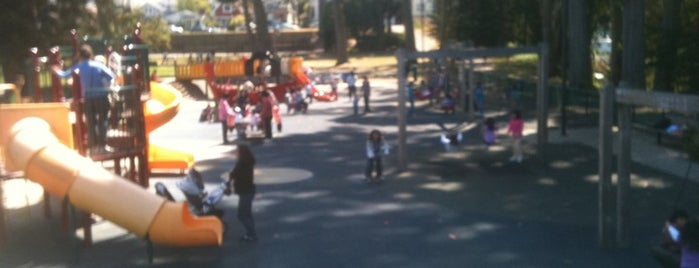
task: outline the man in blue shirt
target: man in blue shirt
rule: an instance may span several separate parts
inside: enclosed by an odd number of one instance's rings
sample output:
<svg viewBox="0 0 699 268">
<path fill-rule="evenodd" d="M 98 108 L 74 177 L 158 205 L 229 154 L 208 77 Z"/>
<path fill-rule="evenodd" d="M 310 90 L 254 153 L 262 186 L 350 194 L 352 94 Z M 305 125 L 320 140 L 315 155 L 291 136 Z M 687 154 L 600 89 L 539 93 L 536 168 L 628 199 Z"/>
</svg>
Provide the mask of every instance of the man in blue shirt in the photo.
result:
<svg viewBox="0 0 699 268">
<path fill-rule="evenodd" d="M 63 78 L 70 77 L 75 70 L 79 74 L 82 91 L 82 95 L 84 102 L 84 112 L 87 120 L 88 136 L 88 143 L 91 147 L 91 153 L 95 153 L 104 152 L 106 148 L 106 136 L 108 120 L 108 114 L 110 105 L 109 100 L 110 85 L 115 77 L 114 73 L 104 64 L 93 60 L 93 53 L 92 48 L 88 45 L 83 45 L 80 49 L 80 62 L 74 65 L 68 71 L 62 71 L 59 66 L 55 66 L 53 70 L 57 75 Z"/>
</svg>

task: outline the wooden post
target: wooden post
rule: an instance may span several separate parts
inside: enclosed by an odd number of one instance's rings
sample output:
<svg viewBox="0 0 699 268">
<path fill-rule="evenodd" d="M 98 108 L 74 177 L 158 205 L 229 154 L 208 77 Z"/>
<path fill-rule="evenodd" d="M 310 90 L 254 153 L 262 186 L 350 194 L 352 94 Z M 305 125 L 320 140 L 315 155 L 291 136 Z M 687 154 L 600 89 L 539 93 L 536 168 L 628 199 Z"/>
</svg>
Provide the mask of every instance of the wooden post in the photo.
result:
<svg viewBox="0 0 699 268">
<path fill-rule="evenodd" d="M 466 90 L 469 97 L 468 98 L 468 114 L 469 118 L 474 119 L 475 117 L 475 110 L 473 97 L 474 97 L 473 91 L 476 85 L 475 78 L 474 67 L 475 69 L 474 61 L 472 57 L 468 58 L 469 64 L 469 74 L 468 72 L 469 78 L 469 86 L 468 90 Z"/>
<path fill-rule="evenodd" d="M 547 43 L 542 43 L 540 47 L 538 62 L 538 72 L 539 76 L 537 86 L 537 151 L 539 154 L 543 153 L 546 144 L 548 140 L 548 102 L 549 102 L 547 78 L 548 78 L 548 57 L 549 52 Z"/>
<path fill-rule="evenodd" d="M 53 101 L 58 102 L 62 102 L 66 100 L 63 93 L 62 80 L 55 72 L 51 71 L 50 73 L 51 81 L 51 86 L 53 93 Z M 61 63 L 60 52 L 60 47 L 56 46 L 49 49 L 49 54 L 48 59 L 49 72 L 51 69 L 49 68 L 53 66 L 57 66 L 62 69 L 64 68 Z"/>
<path fill-rule="evenodd" d="M 39 51 L 37 47 L 30 48 L 30 52 L 32 60 L 32 80 L 34 88 L 34 93 L 33 91 L 34 98 L 34 102 L 43 102 L 43 97 L 41 85 L 41 65 L 39 57 L 38 52 Z"/>
<path fill-rule="evenodd" d="M 613 246 L 613 230 L 611 226 L 613 221 L 613 197 L 611 177 L 613 155 L 612 154 L 612 119 L 614 100 L 614 89 L 612 85 L 607 85 L 602 89 L 600 99 L 600 108 L 598 150 L 599 155 L 598 164 L 598 173 L 599 177 L 598 186 L 598 232 L 599 244 L 601 247 L 608 248 Z"/>
<path fill-rule="evenodd" d="M 464 75 L 465 73 L 465 60 L 461 59 L 458 59 L 458 75 L 459 87 L 458 96 L 460 96 L 461 97 L 457 100 L 460 102 L 459 104 L 462 108 L 464 112 L 467 112 L 468 107 L 467 104 L 467 99 L 468 99 L 465 94 L 466 94 L 467 90 L 465 90 L 466 88 L 466 83 Z"/>
<path fill-rule="evenodd" d="M 398 49 L 396 57 L 397 57 L 398 75 L 398 119 L 397 117 L 398 125 L 398 171 L 405 171 L 407 167 L 406 150 L 406 107 L 405 103 L 406 99 L 406 77 L 403 69 L 407 61 L 406 57 L 406 53 L 404 49 Z"/>
<path fill-rule="evenodd" d="M 617 163 L 617 211 L 616 242 L 619 247 L 627 247 L 629 243 L 629 214 L 630 210 L 629 203 L 630 184 L 631 138 L 631 106 L 627 105 L 619 105 L 618 110 L 619 138 L 619 149 Z"/>
</svg>

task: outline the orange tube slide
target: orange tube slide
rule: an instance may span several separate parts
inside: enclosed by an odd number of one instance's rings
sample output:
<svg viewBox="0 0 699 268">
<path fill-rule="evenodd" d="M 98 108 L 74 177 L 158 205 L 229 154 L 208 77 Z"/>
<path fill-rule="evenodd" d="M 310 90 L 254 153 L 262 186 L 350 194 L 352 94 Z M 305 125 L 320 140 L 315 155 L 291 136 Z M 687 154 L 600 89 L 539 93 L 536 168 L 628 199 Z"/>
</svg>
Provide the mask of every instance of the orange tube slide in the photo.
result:
<svg viewBox="0 0 699 268">
<path fill-rule="evenodd" d="M 24 171 L 28 178 L 39 183 L 50 193 L 62 198 L 67 195 L 72 203 L 77 207 L 101 216 L 130 231 L 140 237 L 148 236 L 151 241 L 157 244 L 176 246 L 191 246 L 222 245 L 222 224 L 218 218 L 212 216 L 198 217 L 191 215 L 185 203 L 173 203 L 147 191 L 133 183 L 110 172 L 61 143 L 51 131 L 49 124 L 41 119 L 32 117 L 23 119 L 12 126 L 5 145 L 5 155 L 16 167 Z"/>
<path fill-rule="evenodd" d="M 146 103 L 144 112 L 145 118 L 146 133 L 150 133 L 154 130 L 166 123 L 176 116 L 179 111 L 182 96 L 178 91 L 166 85 L 151 82 L 151 99 Z M 156 169 L 174 169 L 185 170 L 191 167 L 194 163 L 194 159 L 192 154 L 150 143 L 149 144 L 148 155 L 149 167 L 151 170 Z"/>
</svg>

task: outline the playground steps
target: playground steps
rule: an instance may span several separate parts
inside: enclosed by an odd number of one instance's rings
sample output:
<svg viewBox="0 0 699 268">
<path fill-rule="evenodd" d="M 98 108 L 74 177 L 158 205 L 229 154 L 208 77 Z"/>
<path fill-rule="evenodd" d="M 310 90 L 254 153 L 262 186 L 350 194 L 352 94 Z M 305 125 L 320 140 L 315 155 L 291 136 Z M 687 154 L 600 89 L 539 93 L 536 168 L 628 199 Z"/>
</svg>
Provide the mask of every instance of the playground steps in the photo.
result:
<svg viewBox="0 0 699 268">
<path fill-rule="evenodd" d="M 190 81 L 175 81 L 170 83 L 171 86 L 176 89 L 181 93 L 183 97 L 196 100 L 206 100 L 207 97 L 198 86 Z"/>
</svg>

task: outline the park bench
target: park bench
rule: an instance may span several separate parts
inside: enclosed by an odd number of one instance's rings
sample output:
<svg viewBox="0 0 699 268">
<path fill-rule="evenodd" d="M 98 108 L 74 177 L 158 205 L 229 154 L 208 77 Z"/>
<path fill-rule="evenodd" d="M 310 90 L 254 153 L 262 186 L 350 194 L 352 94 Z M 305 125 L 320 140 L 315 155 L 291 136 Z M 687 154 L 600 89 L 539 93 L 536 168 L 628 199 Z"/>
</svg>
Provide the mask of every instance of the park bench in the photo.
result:
<svg viewBox="0 0 699 268">
<path fill-rule="evenodd" d="M 682 146 L 683 138 L 683 131 L 689 128 L 698 127 L 697 123 L 699 122 L 694 116 L 670 113 L 662 113 L 657 120 L 650 122 L 640 122 L 638 121 L 633 123 L 633 128 L 639 130 L 649 133 L 655 136 L 657 145 L 669 145 Z"/>
</svg>

